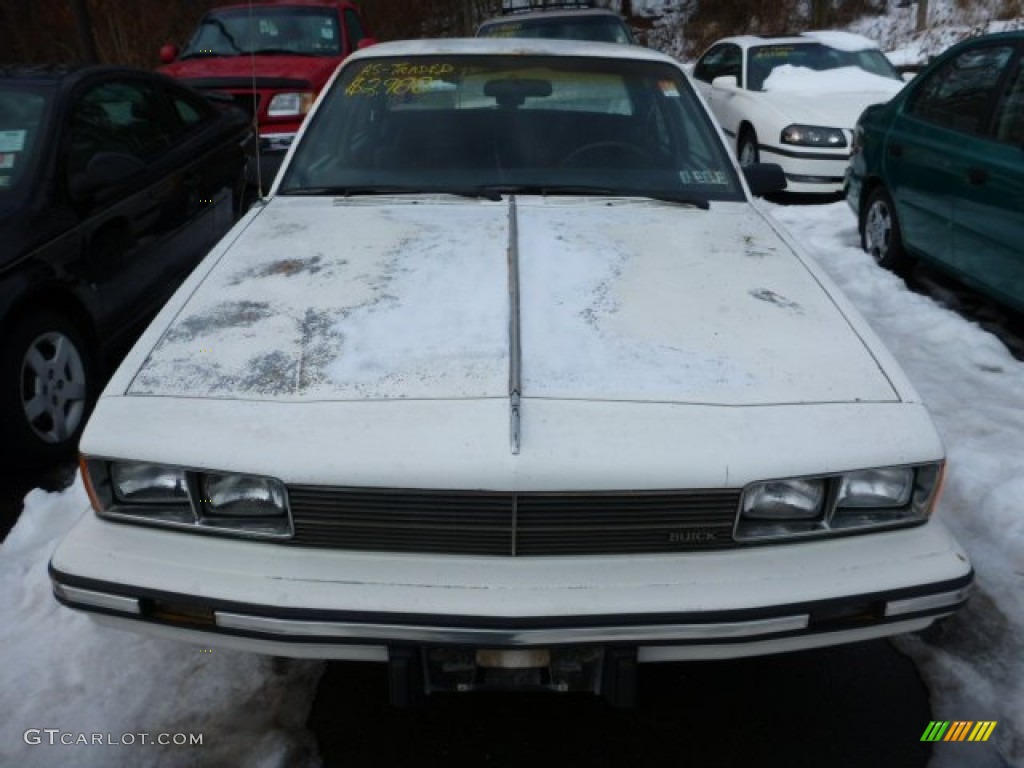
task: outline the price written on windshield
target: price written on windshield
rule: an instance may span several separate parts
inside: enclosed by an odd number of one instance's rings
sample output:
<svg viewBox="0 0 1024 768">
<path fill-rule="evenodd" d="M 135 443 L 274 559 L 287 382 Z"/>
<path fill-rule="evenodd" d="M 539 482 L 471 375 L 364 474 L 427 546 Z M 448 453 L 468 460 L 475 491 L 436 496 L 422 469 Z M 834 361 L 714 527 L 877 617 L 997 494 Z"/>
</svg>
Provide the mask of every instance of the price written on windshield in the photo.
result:
<svg viewBox="0 0 1024 768">
<path fill-rule="evenodd" d="M 346 96 L 371 96 L 383 93 L 387 95 L 402 95 L 410 93 L 420 93 L 429 88 L 429 84 L 455 72 L 455 67 L 451 64 L 417 64 L 401 62 L 390 62 L 386 63 L 367 63 L 345 89 Z"/>
</svg>

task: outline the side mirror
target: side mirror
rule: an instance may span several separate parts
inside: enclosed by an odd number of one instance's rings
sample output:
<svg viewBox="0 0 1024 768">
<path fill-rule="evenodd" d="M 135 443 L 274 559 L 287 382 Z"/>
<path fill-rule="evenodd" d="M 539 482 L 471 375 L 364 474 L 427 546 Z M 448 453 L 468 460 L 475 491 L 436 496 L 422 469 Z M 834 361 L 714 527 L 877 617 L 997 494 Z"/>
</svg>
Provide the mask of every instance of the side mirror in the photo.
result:
<svg viewBox="0 0 1024 768">
<path fill-rule="evenodd" d="M 723 90 L 734 90 L 738 89 L 738 81 L 735 75 L 725 75 L 714 78 L 711 83 L 713 88 Z"/>
<path fill-rule="evenodd" d="M 788 186 L 783 169 L 780 165 L 773 163 L 755 163 L 741 167 L 748 186 L 755 197 L 760 197 L 777 192 L 783 191 Z"/>
<path fill-rule="evenodd" d="M 357 50 L 361 50 L 375 45 L 379 42 L 378 39 L 371 37 L 365 37 L 360 40 L 357 44 Z"/>
<path fill-rule="evenodd" d="M 128 181 L 145 171 L 147 165 L 137 158 L 127 154 L 112 152 L 98 152 L 89 162 L 84 172 L 73 177 L 69 184 L 69 191 L 75 201 L 82 201 L 100 194 Z"/>
<path fill-rule="evenodd" d="M 170 64 L 178 57 L 179 49 L 176 45 L 169 43 L 161 47 L 159 54 L 160 60 L 162 64 Z"/>
</svg>

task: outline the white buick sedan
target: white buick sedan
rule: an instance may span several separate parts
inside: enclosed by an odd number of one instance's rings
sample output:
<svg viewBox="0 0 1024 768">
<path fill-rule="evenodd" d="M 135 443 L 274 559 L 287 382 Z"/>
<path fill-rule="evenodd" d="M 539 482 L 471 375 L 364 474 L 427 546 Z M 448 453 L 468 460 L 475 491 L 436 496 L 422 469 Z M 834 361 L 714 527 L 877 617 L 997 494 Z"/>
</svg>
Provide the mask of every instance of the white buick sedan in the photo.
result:
<svg viewBox="0 0 1024 768">
<path fill-rule="evenodd" d="M 597 44 L 480 39 L 382 44 L 353 55 L 336 74 L 295 143 L 268 200 L 251 211 L 202 263 L 148 329 L 101 396 L 81 442 L 82 468 L 93 506 L 52 555 L 51 572 L 57 599 L 107 624 L 200 643 L 288 656 L 388 663 L 393 701 L 408 702 L 428 691 L 510 688 L 592 691 L 627 704 L 637 663 L 737 657 L 819 647 L 923 629 L 965 602 L 973 571 L 963 551 L 936 516 L 944 449 L 918 394 L 867 325 L 814 262 L 750 200 L 781 183 L 777 166 L 739 167 L 678 64 L 646 49 Z"/>
<path fill-rule="evenodd" d="M 733 144 L 741 165 L 767 160 L 783 166 L 790 192 L 833 194 L 841 191 L 852 148 L 853 130 L 861 113 L 869 105 L 886 102 L 904 86 L 900 75 L 874 42 L 861 36 L 839 31 L 811 31 L 797 36 L 779 37 L 742 36 L 719 40 L 698 59 L 693 74 L 698 88 Z"/>
</svg>

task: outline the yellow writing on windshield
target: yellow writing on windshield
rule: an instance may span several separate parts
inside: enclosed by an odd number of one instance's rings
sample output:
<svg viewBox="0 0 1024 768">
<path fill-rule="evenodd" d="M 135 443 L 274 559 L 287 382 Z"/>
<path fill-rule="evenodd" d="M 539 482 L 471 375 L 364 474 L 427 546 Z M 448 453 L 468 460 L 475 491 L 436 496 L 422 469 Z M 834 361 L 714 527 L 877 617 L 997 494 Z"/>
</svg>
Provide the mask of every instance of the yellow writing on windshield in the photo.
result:
<svg viewBox="0 0 1024 768">
<path fill-rule="evenodd" d="M 412 93 L 421 93 L 431 88 L 431 84 L 438 80 L 452 75 L 455 71 L 455 66 L 448 63 L 439 63 L 429 64 L 402 62 L 367 63 L 345 89 L 345 96 L 402 95 Z"/>
</svg>

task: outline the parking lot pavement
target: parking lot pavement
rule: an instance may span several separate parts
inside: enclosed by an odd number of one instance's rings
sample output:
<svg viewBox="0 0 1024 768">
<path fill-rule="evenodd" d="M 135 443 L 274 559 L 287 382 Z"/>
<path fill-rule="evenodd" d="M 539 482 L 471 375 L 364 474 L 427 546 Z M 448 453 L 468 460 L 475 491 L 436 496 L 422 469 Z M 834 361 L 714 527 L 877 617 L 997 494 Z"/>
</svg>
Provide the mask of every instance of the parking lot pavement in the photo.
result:
<svg viewBox="0 0 1024 768">
<path fill-rule="evenodd" d="M 931 717 L 927 691 L 912 662 L 884 640 L 805 652 L 727 661 L 642 665 L 637 708 L 613 710 L 597 698 L 578 694 L 448 694 L 429 698 L 426 707 L 403 710 L 388 707 L 384 667 L 337 662 L 327 664 L 307 725 L 315 733 L 324 766 L 431 765 L 517 766 L 526 765 L 651 766 L 743 766 L 776 765 L 838 768 L 871 765 L 926 766 L 932 746 L 919 740 Z"/>
</svg>

